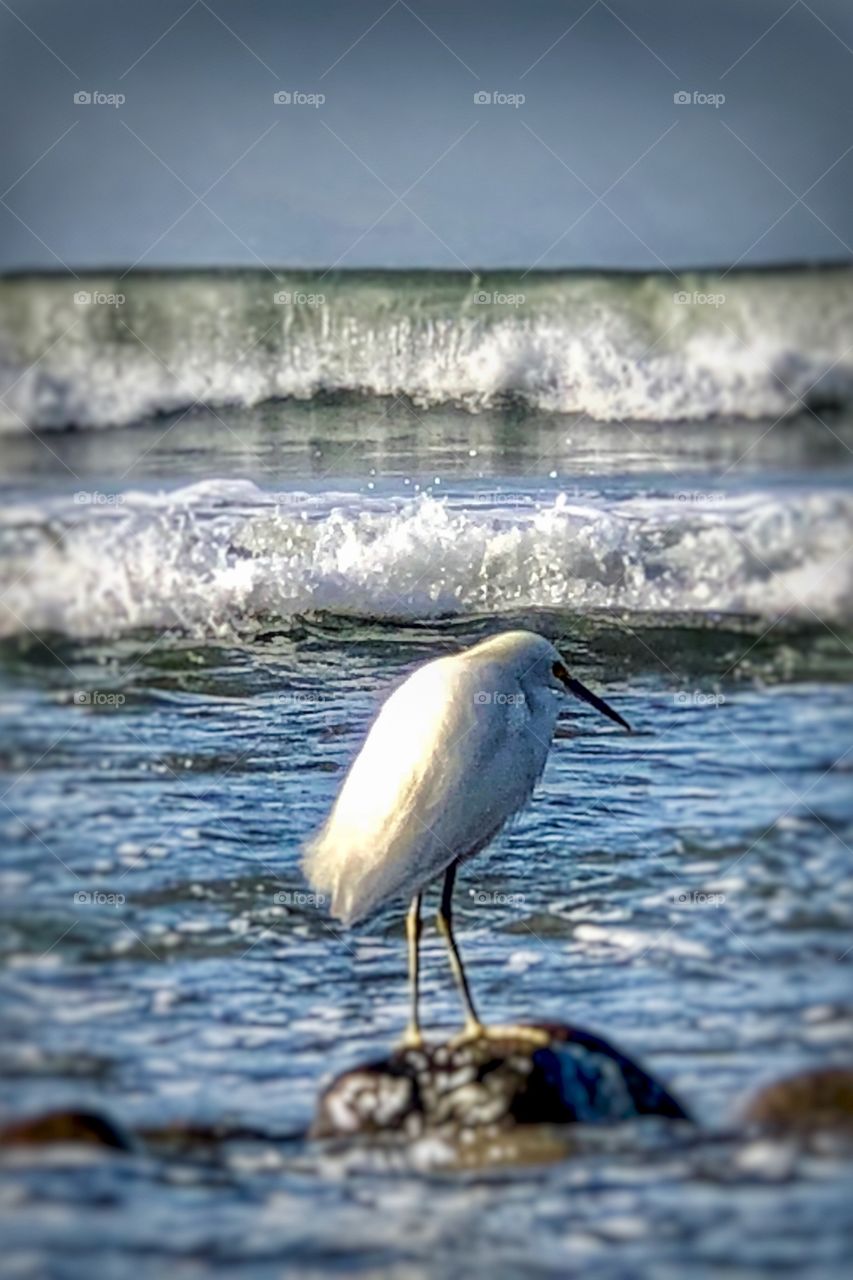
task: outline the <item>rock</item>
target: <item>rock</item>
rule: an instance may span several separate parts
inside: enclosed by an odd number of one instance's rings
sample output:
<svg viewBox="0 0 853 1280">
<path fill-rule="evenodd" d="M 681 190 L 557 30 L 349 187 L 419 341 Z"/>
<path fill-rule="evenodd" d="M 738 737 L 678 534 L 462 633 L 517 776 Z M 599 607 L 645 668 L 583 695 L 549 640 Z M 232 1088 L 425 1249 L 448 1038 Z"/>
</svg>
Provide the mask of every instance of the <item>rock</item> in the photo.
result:
<svg viewBox="0 0 853 1280">
<path fill-rule="evenodd" d="M 848 1142 L 853 1142 L 853 1068 L 826 1067 L 807 1070 L 765 1086 L 758 1091 L 744 1109 L 743 1119 L 746 1124 L 753 1125 L 768 1133 L 781 1136 L 806 1136 L 814 1134 L 828 1134 Z"/>
<path fill-rule="evenodd" d="M 377 1153 L 386 1137 L 400 1137 L 424 1168 L 447 1166 L 477 1168 L 540 1163 L 565 1157 L 578 1147 L 571 1125 L 601 1125 L 650 1116 L 681 1120 L 689 1119 L 680 1104 L 641 1068 L 599 1037 L 570 1026 L 547 1024 L 530 1029 L 537 1039 L 513 1029 L 496 1030 L 476 1040 L 397 1050 L 385 1058 L 354 1068 L 337 1077 L 322 1093 L 309 1137 L 320 1139 L 375 1137 Z M 66 1110 L 11 1122 L 0 1130 L 0 1145 L 90 1144 L 125 1151 L 136 1150 L 165 1159 L 188 1159 L 217 1163 L 225 1161 L 230 1147 L 261 1144 L 283 1151 L 304 1140 L 305 1134 L 262 1132 L 226 1121 L 211 1125 L 175 1120 L 130 1136 L 104 1114 Z"/>
<path fill-rule="evenodd" d="M 578 1028 L 550 1023 L 529 1029 L 540 1034 L 538 1042 L 515 1029 L 495 1030 L 473 1041 L 397 1049 L 385 1058 L 348 1070 L 333 1080 L 320 1097 L 310 1136 L 321 1138 L 401 1134 L 412 1139 L 426 1133 L 443 1133 L 455 1138 L 462 1132 L 488 1128 L 490 1132 L 515 1131 L 521 1126 L 613 1123 L 647 1115 L 684 1120 L 689 1118 L 679 1103 L 642 1069 L 602 1039 Z"/>
<path fill-rule="evenodd" d="M 0 1130 L 0 1146 L 67 1144 L 82 1144 L 104 1146 L 125 1151 L 131 1151 L 134 1145 L 132 1139 L 107 1118 L 96 1113 L 80 1111 L 56 1111 L 10 1123 Z"/>
</svg>

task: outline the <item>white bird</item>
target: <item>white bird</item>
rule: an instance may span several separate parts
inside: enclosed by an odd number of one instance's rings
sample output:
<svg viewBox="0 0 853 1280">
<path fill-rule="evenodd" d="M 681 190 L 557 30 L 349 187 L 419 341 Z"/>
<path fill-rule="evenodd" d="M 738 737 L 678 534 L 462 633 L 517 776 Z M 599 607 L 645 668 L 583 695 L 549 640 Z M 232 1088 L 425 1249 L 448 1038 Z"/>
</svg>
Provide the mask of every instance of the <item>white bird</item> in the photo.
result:
<svg viewBox="0 0 853 1280">
<path fill-rule="evenodd" d="M 421 901 L 424 888 L 443 872 L 444 880 L 437 921 L 464 1004 L 467 1036 L 486 1034 L 475 1010 L 452 930 L 452 896 L 457 867 L 489 844 L 509 818 L 527 802 L 545 766 L 563 695 L 569 691 L 630 731 L 627 721 L 569 674 L 559 651 L 544 637 L 527 631 L 510 631 L 487 639 L 458 654 L 432 660 L 413 672 L 385 702 L 343 783 L 327 822 L 306 846 L 303 867 L 314 891 L 331 900 L 332 913 L 349 926 L 392 899 L 411 899 L 407 922 L 412 1009 L 404 1045 L 422 1044 L 418 1012 L 418 964 Z"/>
</svg>

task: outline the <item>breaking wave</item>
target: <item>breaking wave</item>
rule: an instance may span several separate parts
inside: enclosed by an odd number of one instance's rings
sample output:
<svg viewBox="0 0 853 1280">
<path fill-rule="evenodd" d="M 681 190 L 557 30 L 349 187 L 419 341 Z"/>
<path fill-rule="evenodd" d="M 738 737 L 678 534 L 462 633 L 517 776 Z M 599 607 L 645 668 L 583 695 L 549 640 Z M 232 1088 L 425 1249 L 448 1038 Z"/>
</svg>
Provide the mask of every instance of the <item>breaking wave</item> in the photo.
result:
<svg viewBox="0 0 853 1280">
<path fill-rule="evenodd" d="M 583 413 L 596 420 L 663 420 L 779 416 L 803 407 L 850 402 L 853 397 L 853 272 L 842 267 L 713 275 L 522 273 L 486 274 L 479 278 L 444 272 L 259 273 L 237 272 L 160 273 L 85 277 L 20 277 L 0 282 L 0 426 L 10 430 L 119 425 L 201 404 L 244 407 L 281 397 L 307 398 L 338 393 L 407 397 L 421 407 L 450 402 L 474 411 L 512 401 L 542 412 Z"/>
<path fill-rule="evenodd" d="M 248 481 L 208 481 L 161 495 L 128 492 L 86 505 L 60 498 L 36 507 L 7 506 L 0 525 L 1 634 L 60 632 L 75 637 L 113 635 L 148 628 L 174 628 L 196 637 L 246 634 L 262 620 L 321 610 L 378 618 L 418 619 L 521 608 L 606 609 L 662 614 L 689 611 L 849 619 L 853 600 L 853 567 L 843 553 L 853 537 L 853 495 L 838 490 L 804 494 L 751 493 L 711 500 L 708 495 L 575 502 L 563 493 L 546 502 L 520 497 L 505 506 L 456 502 L 427 495 L 393 502 L 348 495 L 267 494 Z"/>
</svg>

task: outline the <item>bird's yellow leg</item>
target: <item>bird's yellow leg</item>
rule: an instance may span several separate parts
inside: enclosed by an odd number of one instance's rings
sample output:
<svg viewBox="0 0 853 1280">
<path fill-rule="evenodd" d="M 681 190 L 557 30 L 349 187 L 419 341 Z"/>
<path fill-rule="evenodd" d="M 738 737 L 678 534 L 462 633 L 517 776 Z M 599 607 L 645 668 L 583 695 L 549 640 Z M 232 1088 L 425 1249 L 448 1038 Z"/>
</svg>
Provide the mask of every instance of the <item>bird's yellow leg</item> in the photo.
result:
<svg viewBox="0 0 853 1280">
<path fill-rule="evenodd" d="M 485 1034 L 485 1030 L 476 1013 L 459 951 L 453 934 L 452 923 L 452 897 L 456 872 L 455 862 L 446 870 L 439 910 L 437 916 L 437 926 L 447 945 L 450 965 L 461 996 L 465 1013 L 465 1027 L 460 1036 L 454 1038 L 454 1043 L 481 1037 Z"/>
<path fill-rule="evenodd" d="M 452 897 L 457 866 L 453 863 L 446 873 L 437 920 L 438 927 L 447 944 L 450 962 L 463 1002 L 466 1016 L 464 1030 L 449 1042 L 454 1047 L 480 1038 L 526 1040 L 538 1045 L 548 1045 L 551 1036 L 542 1028 L 521 1025 L 489 1026 L 482 1024 L 476 1013 L 459 951 L 452 931 Z"/>
<path fill-rule="evenodd" d="M 406 928 L 411 1005 L 409 1023 L 400 1043 L 403 1048 L 420 1048 L 423 1043 L 419 1022 L 419 947 L 421 932 L 421 894 L 417 894 L 412 900 L 406 919 Z"/>
</svg>

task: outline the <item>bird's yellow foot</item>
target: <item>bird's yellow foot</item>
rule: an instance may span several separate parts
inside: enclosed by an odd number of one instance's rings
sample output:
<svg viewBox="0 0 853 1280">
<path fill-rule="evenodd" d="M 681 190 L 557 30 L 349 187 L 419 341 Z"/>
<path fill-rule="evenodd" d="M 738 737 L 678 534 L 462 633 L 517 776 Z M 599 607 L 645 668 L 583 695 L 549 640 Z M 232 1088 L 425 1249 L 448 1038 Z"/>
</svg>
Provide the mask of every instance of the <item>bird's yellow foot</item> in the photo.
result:
<svg viewBox="0 0 853 1280">
<path fill-rule="evenodd" d="M 537 1045 L 548 1045 L 552 1039 L 550 1035 L 544 1028 L 521 1024 L 510 1024 L 494 1026 L 486 1028 L 487 1036 L 494 1039 L 515 1039 L 526 1040 Z"/>
<path fill-rule="evenodd" d="M 546 1046 L 551 1038 L 548 1032 L 539 1027 L 515 1024 L 505 1025 L 485 1025 L 477 1022 L 467 1024 L 464 1030 L 448 1042 L 450 1048 L 456 1048 L 480 1039 L 495 1040 L 511 1039 L 528 1041 L 538 1046 Z"/>
<path fill-rule="evenodd" d="M 451 1048 L 456 1048 L 488 1036 L 488 1029 L 476 1019 L 468 1019 L 463 1030 L 449 1040 L 447 1045 Z"/>
<path fill-rule="evenodd" d="M 419 1028 L 411 1026 L 409 1026 L 404 1033 L 398 1044 L 398 1048 L 402 1050 L 413 1049 L 422 1049 L 424 1045 L 424 1040 Z"/>
</svg>

